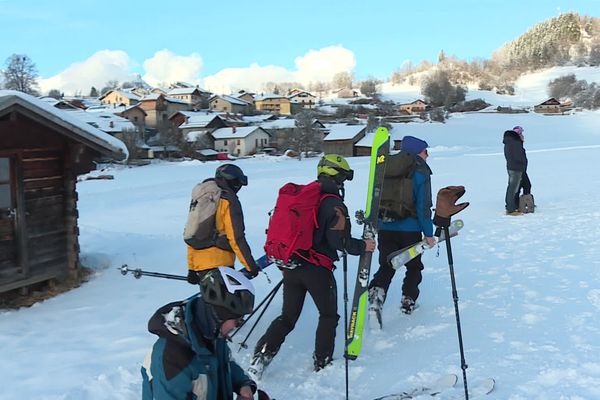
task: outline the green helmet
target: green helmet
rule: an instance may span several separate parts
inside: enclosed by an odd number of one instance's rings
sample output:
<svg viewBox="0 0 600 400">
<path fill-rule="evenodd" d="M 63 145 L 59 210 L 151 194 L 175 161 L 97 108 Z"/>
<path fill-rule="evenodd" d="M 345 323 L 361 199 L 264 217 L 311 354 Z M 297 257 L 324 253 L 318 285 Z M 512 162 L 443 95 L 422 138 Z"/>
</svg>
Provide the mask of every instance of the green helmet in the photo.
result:
<svg viewBox="0 0 600 400">
<path fill-rule="evenodd" d="M 318 175 L 324 174 L 333 177 L 338 183 L 342 183 L 345 179 L 350 181 L 353 179 L 354 171 L 350 167 L 348 163 L 345 158 L 339 155 L 335 154 L 325 154 L 321 159 L 318 165 L 317 169 Z"/>
</svg>

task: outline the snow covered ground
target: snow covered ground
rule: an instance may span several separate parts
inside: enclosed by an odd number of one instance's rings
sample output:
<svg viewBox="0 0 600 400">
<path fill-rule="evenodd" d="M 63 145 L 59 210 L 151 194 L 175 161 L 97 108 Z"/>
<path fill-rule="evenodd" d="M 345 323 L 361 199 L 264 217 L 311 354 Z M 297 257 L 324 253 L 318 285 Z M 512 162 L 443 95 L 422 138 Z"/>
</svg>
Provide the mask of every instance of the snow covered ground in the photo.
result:
<svg viewBox="0 0 600 400">
<path fill-rule="evenodd" d="M 463 184 L 467 189 L 464 199 L 472 204 L 460 214 L 466 226 L 452 243 L 468 378 L 470 383 L 492 375 L 498 383 L 490 399 L 528 400 L 537 399 L 600 399 L 600 246 L 597 239 L 600 235 L 600 169 L 594 166 L 600 155 L 600 112 L 586 112 L 563 116 L 476 114 L 453 115 L 446 124 L 418 123 L 395 125 L 394 135 L 413 134 L 429 141 L 433 191 L 448 185 Z M 213 174 L 218 162 L 160 163 L 138 168 L 115 167 L 107 171 L 116 179 L 78 182 L 82 262 L 96 270 L 92 280 L 77 289 L 22 310 L 0 310 L 0 400 L 26 399 L 61 400 L 139 399 L 141 390 L 140 363 L 156 337 L 145 331 L 148 318 L 160 305 L 192 295 L 196 288 L 184 282 L 144 277 L 139 280 L 120 274 L 117 268 L 122 265 L 181 275 L 186 273 L 185 248 L 181 237 L 191 190 L 195 183 Z M 446 252 L 443 246 L 424 255 L 425 270 L 418 310 L 411 317 L 399 314 L 401 275 L 393 281 L 384 311 L 384 329 L 380 332 L 367 331 L 362 355 L 350 364 L 350 399 L 366 400 L 391 392 L 402 391 L 447 373 L 461 374 L 455 320 Z M 307 299 L 302 317 L 260 383 L 276 400 L 344 399 L 343 322 L 343 278 L 341 266 L 337 271 L 340 318 L 334 365 L 315 375 L 311 369 L 317 313 L 312 301 Z M 279 186 L 288 181 L 307 182 L 314 178 L 317 159 L 296 160 L 266 156 L 235 161 L 249 176 L 249 186 L 239 193 L 246 217 L 247 237 L 256 256 L 261 255 L 265 228 Z M 536 213 L 518 217 L 505 217 L 503 199 L 507 179 L 501 141 L 503 131 L 517 124 L 524 126 L 534 195 L 538 206 Z M 348 160 L 357 173 L 347 187 L 347 203 L 351 212 L 364 207 L 369 158 L 358 157 Z M 249 340 L 247 351 L 232 343 L 235 358 L 244 366 L 249 366 L 252 346 L 280 311 L 281 298 L 278 294 Z M 277 269 L 266 269 L 273 283 L 269 284 L 264 275 L 254 280 L 260 301 L 281 277 Z M 358 258 L 349 257 L 349 290 L 351 298 Z M 462 383 L 439 398 L 461 397 Z M 240 342 L 248 331 L 248 326 L 233 339 Z M 353 234 L 359 236 L 362 229 L 354 223 Z"/>
</svg>

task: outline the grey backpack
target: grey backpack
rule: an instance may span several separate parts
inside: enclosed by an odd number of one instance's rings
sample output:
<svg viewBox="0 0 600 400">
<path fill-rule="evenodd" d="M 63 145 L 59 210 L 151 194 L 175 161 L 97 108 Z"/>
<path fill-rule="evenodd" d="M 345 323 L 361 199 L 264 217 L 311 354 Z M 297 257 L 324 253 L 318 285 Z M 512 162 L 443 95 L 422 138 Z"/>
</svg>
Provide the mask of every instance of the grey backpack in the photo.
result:
<svg viewBox="0 0 600 400">
<path fill-rule="evenodd" d="M 216 220 L 216 213 L 221 195 L 222 189 L 211 179 L 196 185 L 192 191 L 192 196 L 187 221 L 184 230 L 184 241 L 196 250 L 214 246 L 217 235 L 215 222 Z"/>
<path fill-rule="evenodd" d="M 519 201 L 519 206 L 518 210 L 523 213 L 534 213 L 535 210 L 534 197 L 532 194 L 524 194 L 520 196 Z"/>
</svg>

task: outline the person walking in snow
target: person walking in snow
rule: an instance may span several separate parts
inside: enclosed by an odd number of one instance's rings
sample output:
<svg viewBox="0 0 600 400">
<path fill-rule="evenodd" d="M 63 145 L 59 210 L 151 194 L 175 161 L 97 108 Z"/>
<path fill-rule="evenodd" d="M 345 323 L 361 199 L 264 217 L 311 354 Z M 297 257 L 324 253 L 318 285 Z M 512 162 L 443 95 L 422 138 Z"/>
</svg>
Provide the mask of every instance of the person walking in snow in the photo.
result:
<svg viewBox="0 0 600 400">
<path fill-rule="evenodd" d="M 334 262 L 339 260 L 337 251 L 345 251 L 350 254 L 358 255 L 375 250 L 375 241 L 351 238 L 348 211 L 343 201 L 344 181 L 353 179 L 354 172 L 343 157 L 335 154 L 325 154 L 318 163 L 317 172 L 322 194 L 333 194 L 322 198 L 317 214 L 317 224 L 313 235 L 312 250 L 319 254 L 320 262 L 311 262 L 293 255 L 294 269 L 283 269 L 283 302 L 281 315 L 272 322 L 266 332 L 257 342 L 249 372 L 259 379 L 264 370 L 278 352 L 286 337 L 293 329 L 300 316 L 307 293 L 311 296 L 319 312 L 319 317 L 315 340 L 315 347 L 313 355 L 314 371 L 319 371 L 332 362 L 336 330 L 339 318 L 337 311 L 337 286 L 333 272 Z"/>
<path fill-rule="evenodd" d="M 393 252 L 421 241 L 424 237 L 430 247 L 434 246 L 436 242 L 433 236 L 433 229 L 431 209 L 432 205 L 431 178 L 432 172 L 426 161 L 428 157 L 427 142 L 412 136 L 405 136 L 401 142 L 401 151 L 413 156 L 415 160 L 414 172 L 412 174 L 412 201 L 414 212 L 402 218 L 397 219 L 391 218 L 382 221 L 379 226 L 378 234 L 379 268 L 369 285 L 369 311 L 375 314 L 381 326 L 381 309 L 385 300 L 389 287 L 396 271 L 387 261 L 388 255 Z M 401 311 L 407 314 L 412 313 L 419 295 L 419 285 L 422 280 L 422 271 L 424 267 L 420 255 L 407 263 L 402 288 Z"/>
<path fill-rule="evenodd" d="M 520 126 L 516 126 L 511 130 L 505 131 L 503 136 L 504 152 L 508 177 L 508 183 L 505 196 L 505 206 L 506 214 L 513 216 L 521 215 L 522 213 L 518 211 L 518 201 L 520 188 L 523 186 L 524 190 L 530 192 L 531 186 L 529 179 L 526 173 L 528 162 L 525 150 L 523 145 L 524 139 L 523 133 L 524 129 Z"/>
<path fill-rule="evenodd" d="M 232 268 L 220 267 L 207 272 L 200 281 L 201 292 L 183 301 L 170 303 L 158 309 L 148 322 L 148 330 L 159 337 L 143 363 L 141 370 L 142 378 L 142 400 L 183 400 L 192 399 L 219 400 L 232 400 L 234 392 L 238 394 L 236 400 L 252 400 L 257 388 L 255 383 L 231 357 L 231 352 L 225 341 L 229 333 L 237 326 L 245 315 L 252 312 L 255 298 L 253 286 L 245 276 Z"/>
<path fill-rule="evenodd" d="M 188 274 L 187 279 L 190 284 L 198 284 L 205 273 L 219 266 L 234 266 L 236 255 L 245 268 L 244 272 L 247 277 L 252 278 L 258 274 L 259 269 L 253 256 L 250 247 L 246 241 L 244 219 L 242 207 L 237 194 L 241 187 L 248 185 L 248 178 L 239 167 L 233 164 L 223 164 L 216 169 L 215 177 L 207 179 L 198 187 L 211 187 L 220 189 L 220 195 L 214 216 L 210 221 L 208 232 L 203 235 L 207 238 L 199 243 L 188 241 L 187 248 Z"/>
</svg>

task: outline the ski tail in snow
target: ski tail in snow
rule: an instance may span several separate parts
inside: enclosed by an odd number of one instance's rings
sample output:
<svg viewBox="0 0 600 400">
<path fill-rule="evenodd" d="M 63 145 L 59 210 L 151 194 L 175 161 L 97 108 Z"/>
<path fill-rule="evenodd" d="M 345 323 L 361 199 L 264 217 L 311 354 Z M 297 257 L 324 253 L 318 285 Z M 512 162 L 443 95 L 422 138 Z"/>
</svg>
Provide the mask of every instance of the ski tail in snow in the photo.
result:
<svg viewBox="0 0 600 400">
<path fill-rule="evenodd" d="M 376 234 L 379 210 L 379 204 L 385 168 L 385 159 L 389 152 L 389 131 L 381 126 L 375 133 L 371 151 L 370 172 L 367 193 L 366 209 L 364 213 L 357 213 L 357 219 L 364 224 L 363 239 L 374 239 Z M 367 252 L 360 256 L 352 305 L 348 327 L 346 342 L 346 352 L 345 357 L 349 359 L 356 359 L 360 353 L 362 346 L 362 337 L 367 313 L 368 293 L 368 285 L 372 253 Z"/>
</svg>

